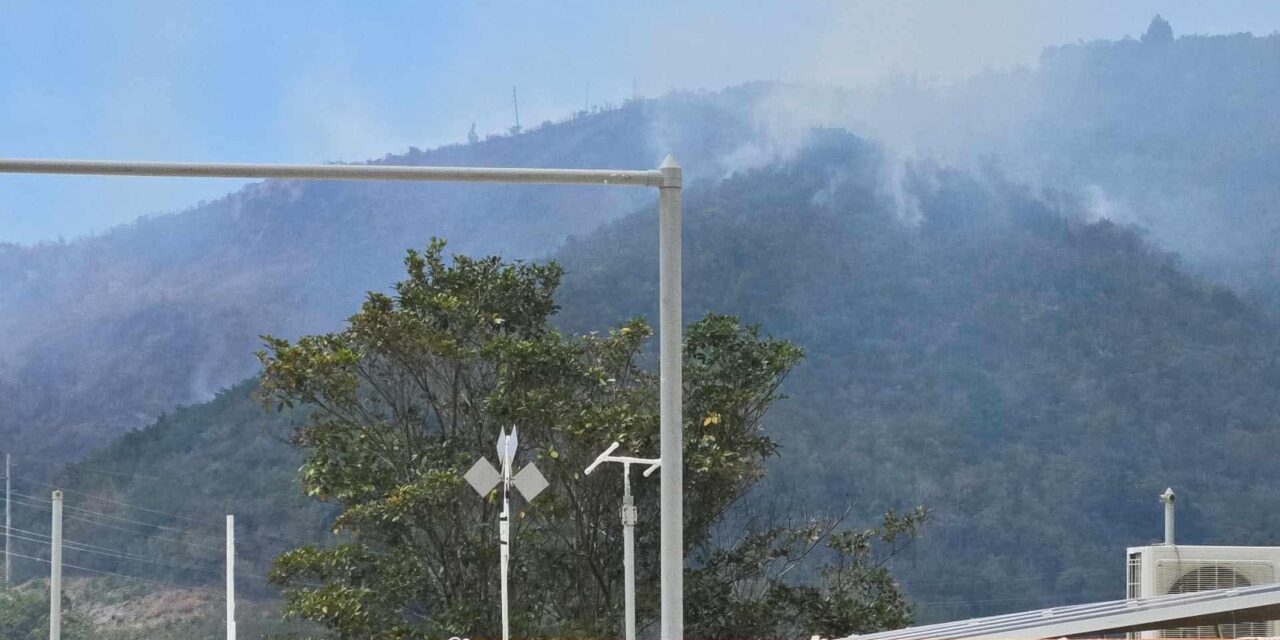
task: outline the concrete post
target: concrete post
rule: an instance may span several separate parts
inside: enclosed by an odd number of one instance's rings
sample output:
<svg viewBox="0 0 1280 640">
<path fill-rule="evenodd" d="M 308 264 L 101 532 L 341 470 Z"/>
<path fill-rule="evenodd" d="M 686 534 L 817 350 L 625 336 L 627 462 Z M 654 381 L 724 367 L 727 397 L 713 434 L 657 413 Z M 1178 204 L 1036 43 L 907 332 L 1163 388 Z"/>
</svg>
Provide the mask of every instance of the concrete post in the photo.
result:
<svg viewBox="0 0 1280 640">
<path fill-rule="evenodd" d="M 226 640 L 236 640 L 235 603 L 235 580 L 234 576 L 235 550 L 234 525 L 234 515 L 228 514 L 226 518 L 226 606 Z"/>
<path fill-rule="evenodd" d="M 62 554 L 62 519 L 63 493 L 59 490 L 53 490 L 52 496 L 51 550 L 50 563 L 50 605 L 49 636 L 50 640 L 60 640 L 61 636 Z"/>
</svg>

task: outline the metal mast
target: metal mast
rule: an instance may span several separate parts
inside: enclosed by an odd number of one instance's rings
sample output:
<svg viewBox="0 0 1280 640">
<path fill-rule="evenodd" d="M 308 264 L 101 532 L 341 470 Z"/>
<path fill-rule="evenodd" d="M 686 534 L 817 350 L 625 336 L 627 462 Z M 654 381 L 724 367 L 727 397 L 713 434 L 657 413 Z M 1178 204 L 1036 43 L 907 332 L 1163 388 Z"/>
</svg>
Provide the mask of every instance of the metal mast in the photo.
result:
<svg viewBox="0 0 1280 640">
<path fill-rule="evenodd" d="M 584 471 L 584 475 L 589 475 L 599 465 L 604 462 L 618 462 L 623 464 L 623 505 L 621 509 L 621 520 L 623 527 L 624 553 L 624 602 L 625 616 L 624 620 L 625 640 L 635 640 L 636 636 L 634 530 L 638 519 L 638 514 L 631 491 L 630 480 L 630 464 L 639 464 L 649 466 L 643 473 L 646 478 L 661 466 L 660 459 L 647 459 L 609 455 L 619 447 L 619 442 L 615 442 L 593 462 Z"/>
</svg>

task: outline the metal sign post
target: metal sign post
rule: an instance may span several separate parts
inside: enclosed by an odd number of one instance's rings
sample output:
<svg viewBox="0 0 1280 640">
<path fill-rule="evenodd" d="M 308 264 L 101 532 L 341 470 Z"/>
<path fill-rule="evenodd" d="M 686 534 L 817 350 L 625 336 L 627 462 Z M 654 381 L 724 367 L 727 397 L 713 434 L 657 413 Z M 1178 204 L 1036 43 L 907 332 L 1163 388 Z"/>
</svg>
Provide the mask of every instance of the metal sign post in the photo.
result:
<svg viewBox="0 0 1280 640">
<path fill-rule="evenodd" d="M 497 442 L 497 449 L 501 470 L 497 470 L 484 458 L 479 459 L 463 477 L 483 498 L 501 483 L 503 503 L 499 523 L 502 639 L 509 640 L 509 612 L 508 585 L 510 550 L 510 516 L 509 493 L 513 485 L 530 503 L 549 484 L 533 464 L 526 465 L 518 474 L 512 475 L 514 457 L 517 451 L 518 442 L 517 431 L 513 428 L 511 434 L 501 433 Z"/>
<path fill-rule="evenodd" d="M 661 466 L 661 459 L 646 459 L 611 455 L 619 446 L 619 442 L 615 442 L 599 456 L 596 460 L 584 470 L 584 475 L 589 475 L 596 467 L 604 462 L 620 462 L 623 466 L 623 505 L 621 509 L 621 520 L 623 527 L 624 549 L 624 576 L 625 640 L 635 640 L 636 636 L 634 530 L 638 518 L 638 514 L 630 488 L 630 464 L 648 465 L 643 474 L 646 478 Z"/>
</svg>

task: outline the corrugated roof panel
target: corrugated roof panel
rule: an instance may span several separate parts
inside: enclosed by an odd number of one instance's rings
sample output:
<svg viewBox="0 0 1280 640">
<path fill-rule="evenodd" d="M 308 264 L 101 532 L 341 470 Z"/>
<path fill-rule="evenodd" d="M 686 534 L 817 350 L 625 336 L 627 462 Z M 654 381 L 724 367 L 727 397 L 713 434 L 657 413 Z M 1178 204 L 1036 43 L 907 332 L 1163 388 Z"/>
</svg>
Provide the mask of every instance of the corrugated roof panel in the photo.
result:
<svg viewBox="0 0 1280 640">
<path fill-rule="evenodd" d="M 1121 600 L 1075 605 L 907 628 L 899 630 L 850 637 L 844 640 L 871 640 L 1036 639 L 1184 626 L 1188 623 L 1245 622 L 1280 618 L 1280 584 L 1213 590 L 1139 599 Z"/>
</svg>

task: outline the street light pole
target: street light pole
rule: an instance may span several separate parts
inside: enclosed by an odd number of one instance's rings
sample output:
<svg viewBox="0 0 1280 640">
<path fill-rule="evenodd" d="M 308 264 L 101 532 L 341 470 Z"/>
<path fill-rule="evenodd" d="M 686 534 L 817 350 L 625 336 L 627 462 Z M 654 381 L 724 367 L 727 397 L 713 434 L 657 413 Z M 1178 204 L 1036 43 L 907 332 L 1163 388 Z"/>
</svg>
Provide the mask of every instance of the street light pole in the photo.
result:
<svg viewBox="0 0 1280 640">
<path fill-rule="evenodd" d="M 660 481 L 660 524 L 661 624 L 660 637 L 664 640 L 683 640 L 683 572 L 684 568 L 682 495 L 683 477 L 682 417 L 681 208 L 682 169 L 672 156 L 668 155 L 661 165 L 662 182 L 659 188 L 659 230 L 660 298 L 659 321 L 660 347 L 660 458 L 663 471 Z"/>
<path fill-rule="evenodd" d="M 659 191 L 660 458 L 664 469 L 660 486 L 661 639 L 683 640 L 683 531 L 682 488 L 683 484 L 682 423 L 681 215 L 682 169 L 672 156 L 667 156 L 657 171 L 403 166 L 375 164 L 359 165 L 287 165 L 28 159 L 0 158 L 0 173 L 143 176 L 413 181 L 529 183 L 656 187 Z"/>
</svg>

